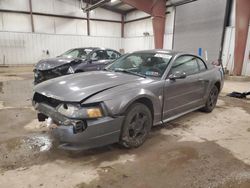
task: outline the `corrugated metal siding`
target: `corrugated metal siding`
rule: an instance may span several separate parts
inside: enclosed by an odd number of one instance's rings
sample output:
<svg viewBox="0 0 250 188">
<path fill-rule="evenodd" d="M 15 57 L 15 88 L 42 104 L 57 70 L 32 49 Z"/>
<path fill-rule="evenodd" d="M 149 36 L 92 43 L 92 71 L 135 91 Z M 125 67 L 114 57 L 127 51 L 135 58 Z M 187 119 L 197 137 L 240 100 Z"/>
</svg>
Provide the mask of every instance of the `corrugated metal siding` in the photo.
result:
<svg viewBox="0 0 250 188">
<path fill-rule="evenodd" d="M 129 52 L 137 51 L 138 50 L 142 50 L 153 49 L 154 47 L 154 37 L 152 36 L 148 36 L 146 37 L 134 37 L 124 38 L 123 41 L 123 48 L 124 48 L 126 53 Z"/>
<path fill-rule="evenodd" d="M 125 31 L 124 48 L 126 52 L 130 52 L 135 50 L 152 49 L 154 48 L 153 30 L 152 23 L 152 19 L 150 18 L 125 24 Z M 174 9 L 170 7 L 166 10 L 170 12 L 170 13 L 166 15 L 165 31 L 164 38 L 164 49 L 172 49 L 173 34 L 174 14 L 175 14 Z M 126 16 L 126 20 L 132 20 L 144 17 L 149 15 L 140 11 L 133 11 L 135 12 L 128 13 Z M 143 36 L 143 32 L 147 32 L 151 35 L 147 37 Z"/>
<path fill-rule="evenodd" d="M 154 49 L 154 36 L 148 36 L 146 37 L 128 37 L 123 39 L 123 47 L 126 53 L 135 51 L 142 50 Z M 172 43 L 173 35 L 171 34 L 165 34 L 164 37 L 164 49 L 172 50 Z"/>
<path fill-rule="evenodd" d="M 112 48 L 118 50 L 122 48 L 122 39 L 114 37 L 93 37 L 74 35 L 58 35 L 48 34 L 28 33 L 6 32 L 0 32 L 0 64 L 33 64 L 43 58 L 50 57 L 54 57 L 62 53 L 71 48 L 91 46 L 96 46 Z M 49 56 L 45 55 L 47 50 L 50 52 Z"/>
<path fill-rule="evenodd" d="M 86 15 L 80 8 L 80 1 L 78 0 L 32 0 L 33 10 L 35 12 L 39 12 L 53 14 L 62 15 L 75 16 L 82 17 L 86 17 Z"/>
<path fill-rule="evenodd" d="M 25 11 L 29 11 L 29 0 L 0 0 L 0 8 L 3 9 L 16 10 Z"/>
<path fill-rule="evenodd" d="M 143 36 L 144 31 L 145 32 L 147 32 L 151 35 L 153 35 L 152 19 L 148 18 L 150 19 L 146 19 L 134 22 L 128 23 L 125 24 L 124 33 L 125 37 L 134 37 Z"/>
<path fill-rule="evenodd" d="M 173 35 L 172 33 L 168 34 L 165 34 L 164 37 L 164 44 L 163 48 L 168 50 L 172 50 Z"/>
<path fill-rule="evenodd" d="M 242 73 L 244 75 L 250 76 L 250 27 L 249 25 L 248 33 L 248 37 L 246 47 L 244 59 L 244 61 Z"/>
<path fill-rule="evenodd" d="M 201 48 L 208 51 L 208 57 L 209 61 L 213 61 L 218 59 L 223 28 L 224 19 L 226 3 L 226 0 L 199 0 L 194 2 L 183 5 L 176 7 L 176 12 L 174 40 L 174 49 L 177 50 L 185 51 L 197 54 L 199 48 Z"/>
<path fill-rule="evenodd" d="M 231 27 L 227 27 L 225 35 L 222 60 L 223 60 L 223 66 L 225 66 L 231 75 L 233 73 L 234 63 L 234 54 L 235 36 L 235 27 L 233 26 Z M 250 61 L 249 57 L 250 49 L 250 27 L 249 25 L 248 37 L 245 53 L 243 67 L 242 71 L 242 75 L 249 76 L 250 76 Z"/>
<path fill-rule="evenodd" d="M 2 26 L 1 30 L 10 31 L 31 32 L 31 26 L 30 15 L 25 14 L 21 14 L 5 13 L 1 13 L 0 16 L 1 16 L 0 18 L 2 22 Z"/>
<path fill-rule="evenodd" d="M 90 12 L 90 16 L 91 18 L 102 19 L 112 20 L 121 21 L 121 15 L 118 13 L 113 12 L 106 10 L 102 8 L 99 8 L 95 9 L 91 11 Z"/>
<path fill-rule="evenodd" d="M 143 17 L 150 16 L 150 15 L 144 12 L 137 10 L 132 12 L 131 12 L 127 14 L 126 13 L 125 21 L 128 21 L 136 19 Z"/>
<path fill-rule="evenodd" d="M 90 35 L 95 36 L 108 36 L 117 37 L 121 37 L 121 24 L 119 23 L 104 22 L 100 21 L 90 21 Z"/>
<path fill-rule="evenodd" d="M 228 27 L 226 28 L 225 37 L 223 51 L 222 58 L 222 62 L 224 67 L 226 67 L 229 71 L 231 74 L 233 70 L 234 54 L 234 50 L 235 32 L 235 28 L 233 27 Z"/>
<path fill-rule="evenodd" d="M 34 28 L 35 32 L 40 33 L 60 34 L 81 35 L 87 35 L 87 21 L 82 19 L 72 19 L 55 17 L 41 16 L 34 15 Z M 33 12 L 46 13 L 59 15 L 74 16 L 86 18 L 86 13 L 83 12 L 80 6 L 80 0 L 32 0 Z M 31 20 L 30 15 L 26 14 L 12 13 L 4 13 L 0 13 L 0 31 L 31 32 Z M 121 23 L 115 23 L 95 21 L 91 21 L 90 26 L 90 36 L 97 36 L 120 37 L 121 35 Z M 22 10 L 29 11 L 29 0 L 10 0 L 0 0 L 0 9 L 13 10 Z M 119 21 L 121 20 L 121 15 L 101 8 L 98 8 L 90 12 L 90 18 L 103 19 L 109 19 Z"/>
</svg>

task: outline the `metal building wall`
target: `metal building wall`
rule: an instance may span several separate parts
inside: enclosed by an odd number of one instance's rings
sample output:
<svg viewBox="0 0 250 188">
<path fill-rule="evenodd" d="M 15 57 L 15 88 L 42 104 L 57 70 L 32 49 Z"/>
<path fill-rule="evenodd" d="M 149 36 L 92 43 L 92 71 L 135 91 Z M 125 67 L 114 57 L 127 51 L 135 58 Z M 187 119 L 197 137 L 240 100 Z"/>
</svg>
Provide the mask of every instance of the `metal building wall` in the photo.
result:
<svg viewBox="0 0 250 188">
<path fill-rule="evenodd" d="M 26 64 L 34 64 L 39 60 L 43 58 L 52 57 L 59 55 L 67 50 L 71 48 L 91 46 L 96 46 L 107 47 L 112 48 L 118 50 L 122 48 L 122 43 L 121 38 L 113 37 L 92 37 L 76 35 L 67 35 L 45 34 L 31 33 L 9 32 L 0 32 L 0 65 L 6 64 L 13 65 L 19 64 L 17 65 Z M 47 50 L 49 51 L 49 55 L 45 55 Z"/>
<path fill-rule="evenodd" d="M 135 51 L 142 50 L 153 49 L 154 47 L 154 40 L 153 36 L 138 36 L 134 37 L 128 37 L 123 39 L 123 47 L 126 53 L 127 53 Z"/>
<path fill-rule="evenodd" d="M 77 47 L 96 46 L 112 48 L 118 50 L 122 48 L 121 29 L 121 24 L 119 23 L 95 21 L 90 22 L 90 36 L 87 36 L 87 21 L 83 19 L 62 18 L 53 16 L 47 16 L 33 15 L 34 23 L 34 34 L 32 31 L 30 15 L 17 13 L 0 12 L 0 64 L 31 64 L 36 63 L 39 59 L 47 57 L 45 52 L 48 50 L 50 52 L 49 56 L 51 57 L 56 56 L 69 49 Z M 85 18 L 86 14 L 80 9 L 80 0 L 32 0 L 32 6 L 33 12 L 45 13 L 49 14 L 80 17 Z M 0 0 L 0 9 L 7 10 L 29 11 L 29 0 Z M 107 19 L 119 21 L 121 20 L 120 14 L 115 13 L 99 8 L 90 12 L 90 18 L 99 19 Z"/>
<path fill-rule="evenodd" d="M 152 21 L 149 17 L 148 19 L 139 20 L 134 22 L 126 23 L 124 29 L 124 34 L 123 45 L 125 52 L 130 52 L 138 50 L 143 50 L 150 49 L 154 48 L 153 29 L 152 25 Z M 129 21 L 140 18 L 145 17 L 150 15 L 140 11 L 135 11 L 126 15 L 125 21 Z M 149 36 L 144 36 L 143 33 L 145 32 L 149 33 Z"/>
<path fill-rule="evenodd" d="M 133 22 L 127 23 L 125 25 L 125 38 L 123 39 L 124 43 L 124 48 L 126 52 L 129 52 L 137 50 L 152 49 L 154 48 L 153 30 L 152 25 L 152 18 L 147 18 L 149 19 L 145 19 Z M 164 40 L 164 49 L 172 49 L 173 30 L 174 18 L 174 9 L 172 8 L 167 8 L 170 13 L 166 15 L 165 33 Z M 149 16 L 149 15 L 143 12 L 139 11 L 135 11 L 128 14 L 127 15 L 125 21 L 128 21 L 141 18 L 144 17 Z M 144 36 L 143 33 L 148 31 L 149 35 L 150 36 Z"/>
</svg>

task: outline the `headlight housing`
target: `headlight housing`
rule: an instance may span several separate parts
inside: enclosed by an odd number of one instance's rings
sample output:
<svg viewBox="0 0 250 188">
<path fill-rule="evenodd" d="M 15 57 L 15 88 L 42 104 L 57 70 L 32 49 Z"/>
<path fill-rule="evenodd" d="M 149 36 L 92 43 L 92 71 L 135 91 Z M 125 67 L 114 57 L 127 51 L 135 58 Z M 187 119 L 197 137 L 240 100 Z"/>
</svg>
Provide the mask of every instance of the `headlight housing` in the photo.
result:
<svg viewBox="0 0 250 188">
<path fill-rule="evenodd" d="M 90 106 L 83 107 L 71 104 L 62 104 L 58 107 L 57 111 L 65 116 L 69 118 L 76 119 L 94 119 L 103 117 L 104 115 L 102 107 L 99 104 Z"/>
</svg>

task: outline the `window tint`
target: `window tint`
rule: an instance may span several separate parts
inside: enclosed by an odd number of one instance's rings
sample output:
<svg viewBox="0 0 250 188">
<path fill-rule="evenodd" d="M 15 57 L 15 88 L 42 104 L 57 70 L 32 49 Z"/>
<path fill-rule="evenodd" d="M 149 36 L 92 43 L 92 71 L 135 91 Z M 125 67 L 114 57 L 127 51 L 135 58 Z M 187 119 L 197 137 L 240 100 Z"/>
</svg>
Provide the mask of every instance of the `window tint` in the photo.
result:
<svg viewBox="0 0 250 188">
<path fill-rule="evenodd" d="M 198 58 L 196 59 L 197 61 L 201 72 L 202 71 L 203 71 L 207 69 L 203 61 Z"/>
<path fill-rule="evenodd" d="M 195 57 L 191 56 L 182 56 L 178 58 L 177 58 L 173 64 L 171 69 L 170 74 L 171 74 L 177 71 L 184 72 L 185 72 L 187 76 L 188 75 L 194 74 L 199 72 L 199 69 L 198 64 Z"/>
<path fill-rule="evenodd" d="M 94 52 L 91 57 L 91 59 L 99 60 L 108 59 L 109 59 L 107 54 L 106 51 L 102 50 L 101 50 Z"/>
<path fill-rule="evenodd" d="M 110 50 L 107 50 L 107 54 L 109 57 L 109 59 L 117 59 L 120 55 L 114 51 Z"/>
</svg>

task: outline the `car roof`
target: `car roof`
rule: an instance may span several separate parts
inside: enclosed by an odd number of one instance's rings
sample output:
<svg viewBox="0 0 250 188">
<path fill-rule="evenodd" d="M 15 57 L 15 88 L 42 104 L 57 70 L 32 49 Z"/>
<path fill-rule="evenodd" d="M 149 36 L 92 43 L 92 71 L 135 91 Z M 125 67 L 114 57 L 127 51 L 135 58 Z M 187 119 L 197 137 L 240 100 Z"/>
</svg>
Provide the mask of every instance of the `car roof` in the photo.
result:
<svg viewBox="0 0 250 188">
<path fill-rule="evenodd" d="M 117 51 L 115 50 L 110 48 L 96 47 L 81 47 L 77 48 L 72 48 L 75 49 L 86 49 L 99 50 L 108 50 Z"/>
<path fill-rule="evenodd" d="M 146 50 L 134 51 L 137 53 L 165 53 L 173 55 L 182 54 L 188 54 L 180 51 L 169 50 L 163 49 L 152 49 L 150 50 Z M 192 55 L 191 53 L 190 55 Z"/>
<path fill-rule="evenodd" d="M 164 53 L 174 56 L 185 55 L 189 55 L 197 57 L 203 60 L 204 62 L 203 58 L 195 54 L 185 52 L 181 51 L 170 50 L 162 49 L 152 49 L 150 50 L 143 50 L 132 52 L 133 53 Z"/>
</svg>

